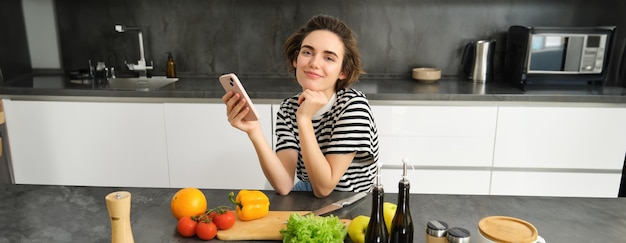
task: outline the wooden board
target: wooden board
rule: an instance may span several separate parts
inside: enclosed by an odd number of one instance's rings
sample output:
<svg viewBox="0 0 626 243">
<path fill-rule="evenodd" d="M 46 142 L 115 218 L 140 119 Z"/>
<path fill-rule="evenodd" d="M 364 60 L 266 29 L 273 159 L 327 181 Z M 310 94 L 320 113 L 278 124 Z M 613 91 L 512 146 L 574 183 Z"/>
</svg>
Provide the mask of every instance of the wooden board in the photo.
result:
<svg viewBox="0 0 626 243">
<path fill-rule="evenodd" d="M 297 213 L 303 215 L 311 212 L 309 211 L 270 211 L 266 216 L 260 219 L 248 221 L 240 221 L 238 218 L 233 227 L 227 230 L 218 230 L 217 234 L 217 238 L 224 241 L 239 240 L 282 240 L 280 230 L 286 227 L 286 222 L 292 213 Z M 350 220 L 341 219 L 344 224 L 349 225 Z"/>
</svg>

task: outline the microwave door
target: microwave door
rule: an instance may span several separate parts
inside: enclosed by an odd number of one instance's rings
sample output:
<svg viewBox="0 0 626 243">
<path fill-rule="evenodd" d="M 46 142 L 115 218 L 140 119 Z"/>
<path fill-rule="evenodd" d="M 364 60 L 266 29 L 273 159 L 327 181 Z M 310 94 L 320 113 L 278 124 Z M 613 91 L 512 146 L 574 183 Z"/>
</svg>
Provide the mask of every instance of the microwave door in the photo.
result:
<svg viewBox="0 0 626 243">
<path fill-rule="evenodd" d="M 585 37 L 581 36 L 573 36 L 568 38 L 567 45 L 567 49 L 565 55 L 563 69 L 564 72 L 581 72 L 584 67 L 581 66 L 582 62 L 582 55 L 584 55 L 583 50 L 585 39 Z"/>
<path fill-rule="evenodd" d="M 584 44 L 584 37 L 582 36 L 545 35 L 532 35 L 528 67 L 528 73 L 546 74 L 557 73 L 577 73 L 580 71 L 581 57 Z"/>
</svg>

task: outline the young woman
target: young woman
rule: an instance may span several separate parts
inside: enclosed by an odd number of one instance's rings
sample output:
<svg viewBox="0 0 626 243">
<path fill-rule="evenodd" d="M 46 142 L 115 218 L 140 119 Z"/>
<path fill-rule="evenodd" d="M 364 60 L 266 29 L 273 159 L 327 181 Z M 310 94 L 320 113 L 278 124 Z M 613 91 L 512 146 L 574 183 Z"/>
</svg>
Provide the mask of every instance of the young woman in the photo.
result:
<svg viewBox="0 0 626 243">
<path fill-rule="evenodd" d="M 358 192 L 372 189 L 374 177 L 378 169 L 378 138 L 377 131 L 368 101 L 363 93 L 350 87 L 363 72 L 356 37 L 352 30 L 341 20 L 329 16 L 319 15 L 313 17 L 302 27 L 293 33 L 285 42 L 284 53 L 290 67 L 303 91 L 283 101 L 278 112 L 275 132 L 278 139 L 275 153 L 265 139 L 258 121 L 247 121 L 242 118 L 249 112 L 249 108 L 243 108 L 246 100 L 232 92 L 226 93 L 222 98 L 226 105 L 228 120 L 232 126 L 247 133 L 256 150 L 262 170 L 275 191 L 282 195 L 286 195 L 291 191 L 312 191 L 316 197 L 327 197 L 333 190 Z M 296 174 L 299 181 L 294 185 Z"/>
</svg>

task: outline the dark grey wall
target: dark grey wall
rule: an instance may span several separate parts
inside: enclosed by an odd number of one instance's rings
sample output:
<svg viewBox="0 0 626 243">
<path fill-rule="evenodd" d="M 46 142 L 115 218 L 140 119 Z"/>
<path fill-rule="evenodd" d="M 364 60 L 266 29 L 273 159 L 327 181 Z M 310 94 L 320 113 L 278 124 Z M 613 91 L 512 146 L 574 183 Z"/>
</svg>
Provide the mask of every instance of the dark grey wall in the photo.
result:
<svg viewBox="0 0 626 243">
<path fill-rule="evenodd" d="M 22 74 L 27 74 L 32 71 L 27 39 L 21 0 L 4 0 L 0 2 L 0 21 L 2 28 L 0 36 L 0 69 L 6 81 Z"/>
<path fill-rule="evenodd" d="M 477 39 L 494 38 L 498 40 L 498 51 L 504 46 L 505 34 L 510 25 L 551 26 L 585 26 L 608 25 L 626 26 L 625 19 L 618 9 L 624 9 L 624 1 L 600 0 L 411 0 L 320 0 L 316 1 L 242 0 L 57 0 L 56 4 L 63 66 L 67 69 L 85 68 L 88 59 L 105 62 L 122 71 L 124 61 L 135 62 L 138 58 L 137 36 L 133 33 L 115 33 L 114 28 L 115 23 L 139 26 L 144 30 L 144 39 L 146 46 L 146 59 L 155 61 L 155 74 L 163 74 L 166 60 L 166 52 L 172 52 L 177 63 L 177 70 L 180 76 L 208 75 L 213 76 L 227 72 L 234 72 L 248 76 L 288 76 L 286 64 L 283 59 L 282 44 L 290 33 L 315 14 L 329 14 L 345 20 L 358 35 L 367 77 L 409 77 L 411 68 L 417 66 L 434 66 L 442 69 L 444 75 L 460 75 L 460 58 L 465 44 Z M 626 36 L 620 32 L 617 43 L 622 43 Z M 616 78 L 610 78 L 607 84 L 617 84 Z M 618 72 L 614 67 L 610 76 L 614 76 Z M 502 60 L 498 52 L 496 62 Z"/>
</svg>

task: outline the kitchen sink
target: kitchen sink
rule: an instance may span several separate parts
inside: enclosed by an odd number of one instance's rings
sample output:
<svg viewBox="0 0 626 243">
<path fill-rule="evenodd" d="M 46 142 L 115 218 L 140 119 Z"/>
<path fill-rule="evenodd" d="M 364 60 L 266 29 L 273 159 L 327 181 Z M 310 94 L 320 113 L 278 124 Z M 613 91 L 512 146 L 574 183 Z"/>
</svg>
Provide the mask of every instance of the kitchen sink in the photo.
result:
<svg viewBox="0 0 626 243">
<path fill-rule="evenodd" d="M 144 77 L 138 78 L 139 77 L 125 78 L 116 78 L 108 80 L 108 84 L 109 88 L 113 89 L 126 90 L 140 90 L 144 91 L 153 90 L 157 90 L 160 88 L 176 82 L 179 78 L 169 78 L 161 76 L 155 76 L 148 78 Z"/>
</svg>

